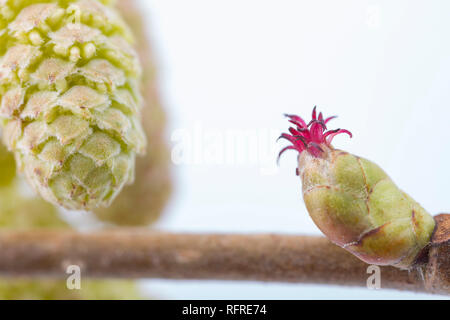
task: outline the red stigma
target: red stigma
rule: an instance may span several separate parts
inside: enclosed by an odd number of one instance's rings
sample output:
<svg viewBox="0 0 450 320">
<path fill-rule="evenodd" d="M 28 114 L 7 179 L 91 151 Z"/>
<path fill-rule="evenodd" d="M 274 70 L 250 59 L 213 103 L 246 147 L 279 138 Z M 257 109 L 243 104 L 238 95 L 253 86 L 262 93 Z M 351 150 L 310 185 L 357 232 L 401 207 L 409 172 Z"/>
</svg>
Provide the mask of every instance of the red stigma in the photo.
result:
<svg viewBox="0 0 450 320">
<path fill-rule="evenodd" d="M 314 107 L 312 114 L 312 120 L 307 124 L 301 117 L 294 115 L 285 115 L 289 120 L 289 122 L 295 125 L 295 128 L 290 126 L 289 130 L 290 134 L 284 133 L 278 138 L 287 140 L 293 144 L 283 148 L 280 152 L 278 158 L 287 150 L 296 150 L 300 153 L 306 151 L 315 157 L 319 157 L 323 151 L 321 145 L 331 146 L 331 142 L 336 135 L 343 133 L 345 133 L 352 137 L 352 133 L 347 130 L 343 129 L 327 130 L 327 123 L 337 117 L 334 116 L 324 119 L 322 112 L 317 117 L 316 107 Z"/>
</svg>

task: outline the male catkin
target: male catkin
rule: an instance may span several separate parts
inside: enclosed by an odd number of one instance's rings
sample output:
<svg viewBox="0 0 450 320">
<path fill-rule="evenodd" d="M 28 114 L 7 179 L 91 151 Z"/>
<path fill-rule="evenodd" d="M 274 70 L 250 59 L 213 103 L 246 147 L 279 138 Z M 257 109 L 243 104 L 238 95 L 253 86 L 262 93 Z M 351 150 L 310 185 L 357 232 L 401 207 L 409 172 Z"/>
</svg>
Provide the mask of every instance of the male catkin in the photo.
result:
<svg viewBox="0 0 450 320">
<path fill-rule="evenodd" d="M 435 224 L 432 216 L 407 194 L 398 188 L 385 172 L 375 163 L 341 150 L 334 149 L 331 144 L 333 137 L 341 133 L 352 134 L 348 131 L 341 129 L 327 131 L 327 124 L 333 117 L 325 119 L 321 113 L 317 116 L 314 108 L 312 119 L 308 124 L 300 117 L 293 115 L 287 115 L 294 127 L 289 128 L 290 134 L 285 133 L 280 136 L 293 144 L 286 147 L 279 154 L 291 149 L 299 152 L 297 172 L 302 181 L 303 198 L 310 216 L 321 231 L 333 242 L 349 251 L 367 263 L 382 265 L 391 265 L 405 269 L 410 268 L 415 262 L 419 254 L 429 243 Z"/>
<path fill-rule="evenodd" d="M 28 279 L 0 277 L 0 300 L 57 300 L 61 299 L 68 300 L 81 299 L 85 300 L 102 299 L 143 299 L 144 297 L 141 293 L 135 282 L 128 280 L 110 280 L 88 279 L 82 279 L 81 290 L 68 290 L 65 279 L 50 279 L 46 278 Z M 0 186 L 0 231 L 11 230 L 25 231 L 26 230 L 44 230 L 67 229 L 70 227 L 60 216 L 57 209 L 49 203 L 38 197 L 25 197 L 20 194 L 19 185 L 16 177 L 9 185 Z M 0 180 L 5 177 L 5 172 L 0 171 Z"/>
<path fill-rule="evenodd" d="M 28 181 L 45 200 L 69 209 L 81 209 L 88 210 L 109 205 L 125 185 L 133 182 L 135 155 L 145 153 L 146 141 L 140 121 L 140 100 L 139 85 L 141 69 L 137 56 L 131 45 L 132 37 L 128 28 L 108 1 L 86 0 L 73 1 L 69 0 L 38 1 L 24 0 L 0 0 L 0 115 L 2 122 L 4 143 L 14 153 L 19 171 L 24 173 Z"/>
</svg>

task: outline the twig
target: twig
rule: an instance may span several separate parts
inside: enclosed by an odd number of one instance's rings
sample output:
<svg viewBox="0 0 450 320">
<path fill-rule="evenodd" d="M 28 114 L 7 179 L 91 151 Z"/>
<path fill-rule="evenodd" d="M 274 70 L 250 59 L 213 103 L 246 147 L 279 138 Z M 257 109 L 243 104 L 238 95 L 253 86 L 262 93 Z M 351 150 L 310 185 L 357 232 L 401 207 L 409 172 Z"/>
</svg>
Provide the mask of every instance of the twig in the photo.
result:
<svg viewBox="0 0 450 320">
<path fill-rule="evenodd" d="M 81 266 L 82 276 L 93 277 L 154 278 L 177 279 L 210 279 L 266 281 L 331 284 L 355 286 L 366 286 L 368 265 L 321 237 L 276 235 L 272 234 L 239 235 L 231 234 L 191 234 L 157 233 L 139 229 L 115 229 L 93 233 L 80 233 L 60 230 L 48 231 L 5 231 L 0 234 L 0 274 L 10 276 L 49 276 L 66 277 L 66 266 L 74 264 Z M 425 291 L 449 294 L 449 241 L 441 234 L 448 231 L 449 214 L 442 218 L 437 232 L 438 238 L 430 251 L 430 261 L 421 270 L 404 271 L 391 267 L 381 267 L 381 287 L 415 291 Z"/>
<path fill-rule="evenodd" d="M 38 276 L 66 276 L 65 271 L 67 266 L 73 264 L 80 265 L 85 276 L 98 277 L 120 277 L 186 279 L 216 279 L 294 282 L 327 283 L 364 286 L 368 275 L 366 271 L 367 265 L 343 250 L 333 245 L 323 238 L 302 236 L 287 236 L 267 234 L 255 235 L 239 235 L 150 233 L 145 231 L 127 229 L 85 234 L 63 231 L 4 232 L 0 237 L 0 273 L 19 276 L 29 275 Z M 407 273 L 394 268 L 383 268 L 383 286 L 421 291 L 423 286 L 419 280 Z"/>
</svg>

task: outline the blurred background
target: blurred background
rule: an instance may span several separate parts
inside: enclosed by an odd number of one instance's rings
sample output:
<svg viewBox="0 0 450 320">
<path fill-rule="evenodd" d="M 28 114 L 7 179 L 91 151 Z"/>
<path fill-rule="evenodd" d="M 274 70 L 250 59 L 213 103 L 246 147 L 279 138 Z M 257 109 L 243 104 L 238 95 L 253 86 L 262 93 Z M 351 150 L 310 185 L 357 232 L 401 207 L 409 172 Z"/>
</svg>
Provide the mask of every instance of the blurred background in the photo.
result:
<svg viewBox="0 0 450 320">
<path fill-rule="evenodd" d="M 169 115 L 168 138 L 171 144 L 175 190 L 165 215 L 156 227 L 160 229 L 183 232 L 266 232 L 300 234 L 321 234 L 309 217 L 301 198 L 301 182 L 295 175 L 296 155 L 287 153 L 276 166 L 276 156 L 283 143 L 274 141 L 289 126 L 282 113 L 295 113 L 309 119 L 314 104 L 327 115 L 340 115 L 330 126 L 349 129 L 354 135 L 353 140 L 343 135 L 335 139 L 334 146 L 375 161 L 387 171 L 397 184 L 433 214 L 450 211 L 448 194 L 450 187 L 450 155 L 448 121 L 450 114 L 450 45 L 448 41 L 450 3 L 446 1 L 389 1 L 333 0 L 293 1 L 141 0 L 139 4 L 145 14 L 158 65 L 158 77 L 161 100 Z M 390 291 L 308 285 L 245 283 L 206 281 L 173 281 L 147 280 L 144 285 L 164 298 L 201 299 L 343 299 L 348 298 L 371 299 L 427 299 L 429 295 Z"/>
</svg>

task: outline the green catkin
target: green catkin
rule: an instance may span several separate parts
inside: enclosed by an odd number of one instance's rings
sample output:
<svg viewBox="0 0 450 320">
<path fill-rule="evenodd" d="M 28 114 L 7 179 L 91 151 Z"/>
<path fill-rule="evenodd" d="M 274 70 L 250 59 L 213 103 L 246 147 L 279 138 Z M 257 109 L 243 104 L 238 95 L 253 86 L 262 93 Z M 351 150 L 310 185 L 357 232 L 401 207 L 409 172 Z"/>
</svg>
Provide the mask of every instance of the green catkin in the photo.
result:
<svg viewBox="0 0 450 320">
<path fill-rule="evenodd" d="M 0 278 L 0 300 L 35 300 L 53 300 L 68 299 L 72 300 L 79 299 L 89 300 L 102 299 L 144 299 L 139 289 L 134 281 L 124 280 L 95 280 L 89 279 L 81 281 L 81 290 L 68 290 L 65 280 L 14 278 Z M 66 229 L 71 227 L 65 221 L 60 218 L 58 211 L 55 207 L 42 199 L 37 197 L 25 197 L 20 195 L 19 188 L 17 181 L 13 181 L 7 186 L 0 187 L 0 230 L 10 230 L 53 229 Z M 0 179 L 4 178 L 4 172 L 0 172 Z"/>
<path fill-rule="evenodd" d="M 145 153 L 146 141 L 140 121 L 141 100 L 139 86 L 141 69 L 136 52 L 131 46 L 132 38 L 130 31 L 109 1 L 85 0 L 34 1 L 28 0 L 0 0 L 0 113 L 3 129 L 3 139 L 8 149 L 13 151 L 19 171 L 24 173 L 29 183 L 45 200 L 69 209 L 91 209 L 108 206 L 126 184 L 130 184 L 134 178 L 135 155 Z"/>
<path fill-rule="evenodd" d="M 312 121 L 307 125 L 299 116 L 287 115 L 296 127 L 290 128 L 290 133 L 280 136 L 293 144 L 283 149 L 280 155 L 286 150 L 291 149 L 299 151 L 297 172 L 302 182 L 303 198 L 310 216 L 321 231 L 333 242 L 349 251 L 367 263 L 381 265 L 391 265 L 404 269 L 412 268 L 422 250 L 428 245 L 435 226 L 434 218 L 413 199 L 400 189 L 378 165 L 370 161 L 341 150 L 334 149 L 331 145 L 331 140 L 336 134 L 343 133 L 351 134 L 346 130 L 339 129 L 327 131 L 326 123 L 333 118 L 324 119 L 321 113 L 317 117 L 314 109 Z"/>
</svg>

